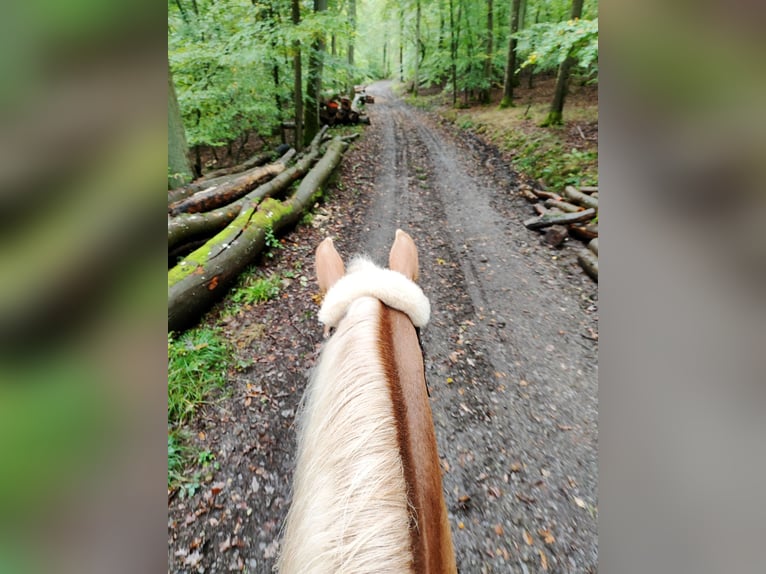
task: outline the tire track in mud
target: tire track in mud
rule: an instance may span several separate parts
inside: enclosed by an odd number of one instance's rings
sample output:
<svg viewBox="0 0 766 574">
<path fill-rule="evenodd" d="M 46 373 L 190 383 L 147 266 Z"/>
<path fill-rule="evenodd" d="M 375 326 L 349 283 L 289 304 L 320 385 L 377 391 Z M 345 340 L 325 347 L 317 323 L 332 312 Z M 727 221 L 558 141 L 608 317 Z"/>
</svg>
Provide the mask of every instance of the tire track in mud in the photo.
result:
<svg viewBox="0 0 766 574">
<path fill-rule="evenodd" d="M 460 572 L 525 572 L 541 570 L 543 559 L 550 572 L 585 572 L 597 570 L 597 382 L 597 351 L 593 344 L 584 344 L 580 335 L 594 318 L 582 313 L 595 287 L 571 281 L 517 221 L 507 217 L 515 212 L 507 193 L 508 183 L 494 181 L 484 172 L 474 144 L 462 148 L 444 130 L 430 123 L 427 116 L 395 100 L 385 83 L 368 88 L 377 99 L 370 118 L 382 131 L 375 197 L 364 224 L 371 229 L 364 247 L 378 262 L 385 262 L 396 227 L 412 232 L 420 251 L 421 282 L 432 303 L 432 320 L 422 335 L 437 438 L 445 469 L 444 482 Z"/>
</svg>

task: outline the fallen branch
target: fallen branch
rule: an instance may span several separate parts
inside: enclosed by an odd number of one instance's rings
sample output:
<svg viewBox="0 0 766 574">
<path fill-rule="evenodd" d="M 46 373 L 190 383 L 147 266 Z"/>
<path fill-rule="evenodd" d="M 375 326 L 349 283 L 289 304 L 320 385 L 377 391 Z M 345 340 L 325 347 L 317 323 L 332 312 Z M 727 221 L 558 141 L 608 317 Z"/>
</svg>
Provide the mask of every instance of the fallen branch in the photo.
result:
<svg viewBox="0 0 766 574">
<path fill-rule="evenodd" d="M 189 255 L 168 273 L 168 330 L 180 330 L 192 324 L 209 305 L 222 296 L 241 271 L 264 249 L 267 231 L 276 234 L 298 222 L 304 211 L 312 205 L 315 193 L 338 165 L 348 144 L 336 137 L 329 146 L 324 156 L 305 177 L 292 197 L 282 202 L 272 198 L 266 199 L 258 205 L 247 204 L 234 221 L 204 245 Z"/>
<path fill-rule="evenodd" d="M 580 191 L 589 195 L 598 192 L 598 187 L 596 186 L 584 186 L 579 188 Z"/>
<path fill-rule="evenodd" d="M 596 210 L 591 208 L 576 213 L 556 214 L 547 214 L 524 221 L 524 225 L 530 229 L 540 229 L 558 224 L 566 225 L 567 224 L 581 222 L 590 220 L 594 218 L 596 214 Z"/>
<path fill-rule="evenodd" d="M 588 248 L 597 256 L 598 256 L 598 238 L 593 238 L 588 244 Z"/>
</svg>

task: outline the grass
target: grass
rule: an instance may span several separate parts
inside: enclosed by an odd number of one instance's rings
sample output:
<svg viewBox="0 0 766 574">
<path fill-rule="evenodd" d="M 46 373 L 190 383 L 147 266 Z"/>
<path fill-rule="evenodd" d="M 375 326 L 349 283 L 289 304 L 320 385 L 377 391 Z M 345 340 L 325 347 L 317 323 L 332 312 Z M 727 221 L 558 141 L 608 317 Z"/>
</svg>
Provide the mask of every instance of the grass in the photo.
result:
<svg viewBox="0 0 766 574">
<path fill-rule="evenodd" d="M 261 276 L 253 275 L 247 276 L 242 285 L 235 289 L 230 295 L 230 299 L 236 306 L 245 305 L 253 305 L 271 300 L 275 298 L 279 295 L 281 284 L 281 278 L 276 273 L 269 276 Z"/>
<path fill-rule="evenodd" d="M 231 359 L 231 353 L 219 330 L 209 327 L 197 327 L 186 332 L 176 339 L 173 333 L 168 333 L 168 424 L 175 426 L 180 425 L 188 421 L 191 416 L 213 390 L 223 388 L 226 381 L 226 371 Z"/>
<path fill-rule="evenodd" d="M 185 476 L 185 469 L 193 459 L 201 454 L 188 444 L 186 433 L 183 426 L 200 406 L 206 402 L 213 391 L 224 387 L 226 382 L 226 373 L 231 361 L 231 352 L 219 330 L 209 327 L 196 327 L 175 338 L 173 333 L 168 333 L 168 488 L 181 487 L 183 496 L 193 494 L 199 486 L 200 478 L 198 473 L 190 477 Z"/>
<path fill-rule="evenodd" d="M 513 167 L 526 177 L 544 182 L 552 191 L 562 191 L 566 185 L 598 185 L 598 152 L 596 142 L 578 141 L 576 146 L 568 142 L 566 127 L 574 122 L 589 124 L 598 121 L 598 105 L 577 105 L 571 102 L 564 110 L 565 126 L 544 128 L 540 126 L 548 113 L 549 102 L 517 101 L 515 106 L 501 109 L 496 105 L 456 109 L 450 106 L 442 106 L 439 110 L 440 115 L 460 128 L 481 134 L 500 149 L 509 152 L 513 156 Z"/>
</svg>

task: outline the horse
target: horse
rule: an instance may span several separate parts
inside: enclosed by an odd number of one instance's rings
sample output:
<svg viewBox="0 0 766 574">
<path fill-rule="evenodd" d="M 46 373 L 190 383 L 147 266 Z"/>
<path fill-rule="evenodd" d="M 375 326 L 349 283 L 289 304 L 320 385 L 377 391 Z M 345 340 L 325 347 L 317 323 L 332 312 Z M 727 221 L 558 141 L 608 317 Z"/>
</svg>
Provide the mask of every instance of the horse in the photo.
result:
<svg viewBox="0 0 766 574">
<path fill-rule="evenodd" d="M 418 253 L 412 237 L 398 229 L 389 256 L 389 269 L 380 268 L 368 259 L 358 257 L 350 263 L 347 270 L 330 237 L 320 242 L 315 254 L 317 281 L 324 297 L 318 319 L 334 332 L 326 341 L 304 395 L 297 422 L 297 451 L 292 500 L 283 528 L 283 539 L 276 569 L 282 574 L 457 573 L 446 504 L 443 495 L 439 460 L 418 332 L 430 319 L 430 303 L 418 284 Z"/>
</svg>

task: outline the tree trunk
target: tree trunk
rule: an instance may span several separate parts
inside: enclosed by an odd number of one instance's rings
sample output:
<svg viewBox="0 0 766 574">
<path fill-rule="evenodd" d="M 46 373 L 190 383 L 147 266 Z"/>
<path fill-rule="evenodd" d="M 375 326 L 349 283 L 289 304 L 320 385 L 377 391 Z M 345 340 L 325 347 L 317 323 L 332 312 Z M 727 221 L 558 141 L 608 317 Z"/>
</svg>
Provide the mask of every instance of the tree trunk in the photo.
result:
<svg viewBox="0 0 766 574">
<path fill-rule="evenodd" d="M 553 100 L 548 115 L 541 125 L 543 127 L 555 125 L 561 125 L 563 122 L 563 110 L 568 84 L 569 72 L 574 63 L 573 57 L 567 57 L 559 68 Z M 574 19 L 581 17 L 584 0 L 573 0 L 571 18 Z"/>
<path fill-rule="evenodd" d="M 519 31 L 519 20 L 521 4 L 521 0 L 513 0 L 511 9 L 510 22 L 510 32 L 509 45 L 504 80 L 504 94 L 500 104 L 501 108 L 513 106 L 513 89 L 516 84 L 516 56 L 517 40 L 512 36 Z"/>
<path fill-rule="evenodd" d="M 487 85 L 482 89 L 480 98 L 482 103 L 489 104 L 491 99 L 492 77 L 492 66 L 493 44 L 493 0 L 487 0 L 487 26 L 486 49 L 484 71 L 484 80 Z"/>
<path fill-rule="evenodd" d="M 294 83 L 293 87 L 295 135 L 294 148 L 300 152 L 303 148 L 303 109 L 301 55 L 301 46 L 299 40 L 295 40 L 293 43 L 294 56 L 293 54 L 294 78 Z M 300 22 L 300 0 L 292 0 L 292 22 L 296 27 Z"/>
<path fill-rule="evenodd" d="M 319 105 L 322 83 L 322 71 L 325 47 L 324 33 L 319 32 L 312 44 L 309 57 L 309 63 L 306 93 L 304 108 L 305 124 L 303 137 L 304 145 L 308 145 L 320 128 Z M 314 0 L 314 11 L 318 13 L 327 10 L 327 0 Z"/>
<path fill-rule="evenodd" d="M 222 185 L 212 187 L 196 193 L 188 198 L 169 206 L 169 214 L 173 216 L 183 213 L 195 213 L 208 211 L 229 204 L 245 195 L 256 187 L 284 171 L 289 160 L 295 152 L 291 150 L 277 162 L 264 166 L 254 168 L 240 175 L 232 181 Z"/>
<path fill-rule="evenodd" d="M 348 0 L 348 12 L 349 24 L 351 29 L 349 39 L 347 59 L 350 72 L 349 80 L 346 91 L 349 95 L 349 97 L 353 97 L 354 93 L 354 66 L 355 62 L 354 57 L 354 48 L 355 50 L 354 40 L 356 32 L 356 19 L 357 15 L 356 0 Z"/>
<path fill-rule="evenodd" d="M 593 219 L 596 215 L 596 210 L 591 208 L 586 210 L 575 213 L 569 213 L 561 215 L 545 215 L 527 220 L 523 224 L 530 229 L 539 229 L 551 226 L 557 224 L 566 224 L 587 221 Z"/>
<path fill-rule="evenodd" d="M 189 152 L 172 76 L 169 69 L 168 74 L 168 189 L 174 189 L 184 185 L 193 179 L 193 174 L 189 157 Z"/>
<path fill-rule="evenodd" d="M 457 75 L 456 71 L 457 65 L 457 32 L 455 28 L 454 13 L 454 0 L 449 0 L 450 35 L 450 67 L 452 87 L 452 106 L 455 107 L 457 100 Z"/>
<path fill-rule="evenodd" d="M 245 210 L 226 228 L 200 248 L 188 256 L 168 273 L 168 330 L 178 331 L 192 325 L 209 305 L 222 296 L 241 271 L 263 250 L 268 229 L 276 234 L 298 222 L 304 211 L 312 205 L 315 192 L 327 179 L 340 162 L 344 151 L 348 144 L 339 138 L 335 138 L 320 161 L 306 176 L 292 197 L 283 202 L 270 198 Z"/>
<path fill-rule="evenodd" d="M 415 61 L 413 85 L 413 95 L 418 97 L 420 77 L 419 79 L 420 57 L 421 31 L 421 0 L 416 0 L 416 24 L 415 47 Z"/>
</svg>

